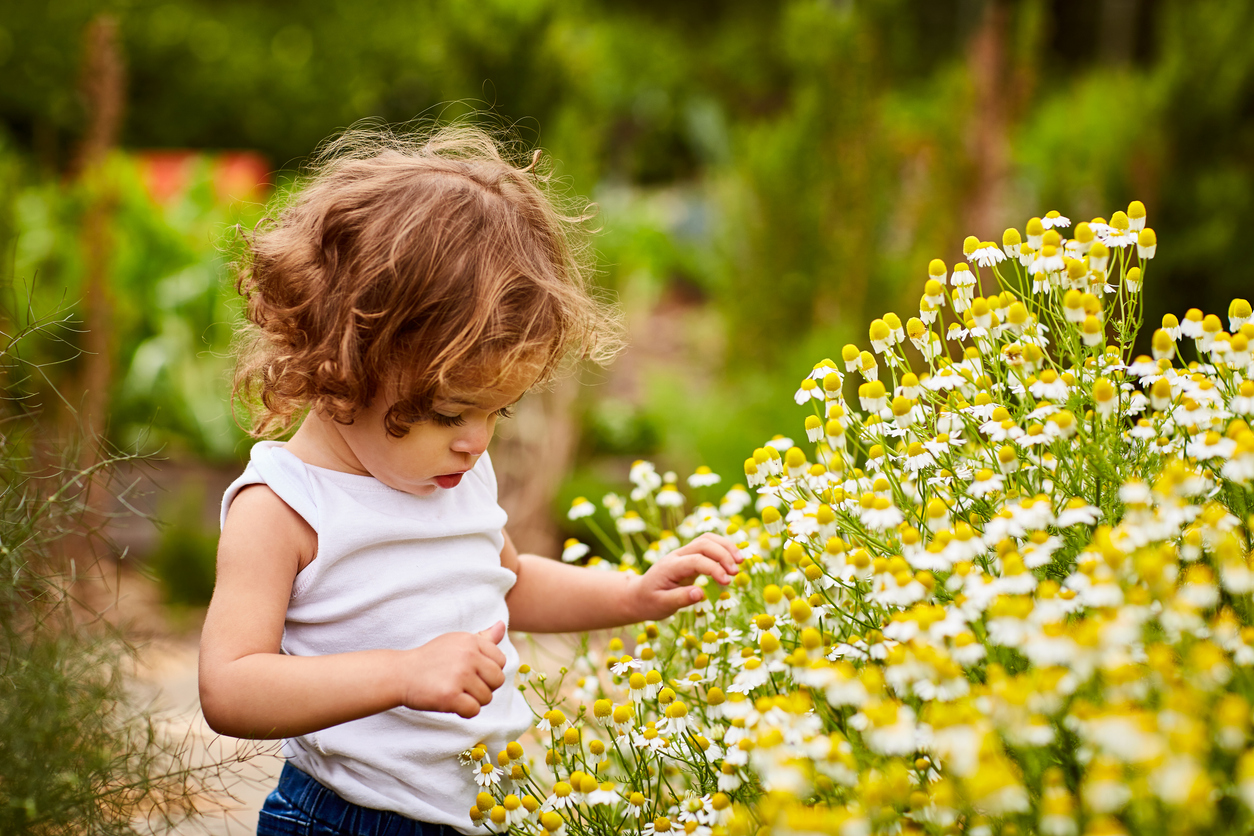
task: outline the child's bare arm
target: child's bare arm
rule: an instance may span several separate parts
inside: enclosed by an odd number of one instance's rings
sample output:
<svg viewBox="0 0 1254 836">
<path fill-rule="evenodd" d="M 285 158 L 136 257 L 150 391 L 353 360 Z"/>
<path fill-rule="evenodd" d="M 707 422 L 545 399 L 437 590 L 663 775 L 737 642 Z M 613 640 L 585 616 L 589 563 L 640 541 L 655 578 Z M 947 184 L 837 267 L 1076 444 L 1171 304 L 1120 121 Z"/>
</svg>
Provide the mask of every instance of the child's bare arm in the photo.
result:
<svg viewBox="0 0 1254 836">
<path fill-rule="evenodd" d="M 213 730 L 236 737 L 269 738 L 297 736 L 403 705 L 415 709 L 455 712 L 465 717 L 475 716 L 503 681 L 504 654 L 496 647 L 505 629 L 499 624 L 480 634 L 450 633 L 409 651 L 378 650 L 310 657 L 285 656 L 279 652 L 287 604 L 296 573 L 314 557 L 317 536 L 307 523 L 266 486 L 244 488 L 231 504 L 220 542 L 215 590 L 202 633 L 200 660 L 200 696 L 203 713 Z"/>
<path fill-rule="evenodd" d="M 691 585 L 698 575 L 708 575 L 724 586 L 738 570 L 737 565 L 743 558 L 729 538 L 706 534 L 660 559 L 643 575 L 625 572 L 607 572 L 572 566 L 536 555 L 518 555 L 507 535 L 501 563 L 517 573 L 517 581 L 506 597 L 510 612 L 511 629 L 542 633 L 579 631 L 621 626 L 642 621 L 664 618 L 704 597 L 704 590 Z"/>
</svg>

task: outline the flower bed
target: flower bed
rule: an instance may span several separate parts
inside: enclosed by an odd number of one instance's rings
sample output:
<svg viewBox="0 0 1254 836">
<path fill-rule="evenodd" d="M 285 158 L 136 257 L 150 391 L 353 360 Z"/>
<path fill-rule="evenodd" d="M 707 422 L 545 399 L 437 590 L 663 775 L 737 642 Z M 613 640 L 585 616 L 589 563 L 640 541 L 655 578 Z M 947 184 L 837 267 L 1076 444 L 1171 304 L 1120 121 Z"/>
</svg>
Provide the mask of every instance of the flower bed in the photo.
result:
<svg viewBox="0 0 1254 836">
<path fill-rule="evenodd" d="M 1227 321 L 1193 310 L 1154 331 L 1151 357 L 1131 357 L 1155 237 L 1136 201 L 1126 212 L 1074 226 L 1054 212 L 1006 232 L 1001 246 L 968 238 L 964 264 L 931 263 L 917 318 L 887 314 L 869 326 L 870 351 L 846 345 L 839 361 L 820 361 L 795 393 L 807 409 L 804 445 L 777 436 L 745 462 L 748 485 L 690 510 L 674 476 L 637 462 L 630 498 L 605 497 L 618 537 L 594 530 L 627 571 L 707 531 L 728 534 L 749 554 L 732 587 L 663 623 L 644 625 L 631 652 L 615 641 L 572 700 L 556 706 L 557 682 L 525 682 L 549 744 L 543 765 L 526 761 L 522 748 L 467 753 L 484 792 L 472 816 L 490 831 L 570 833 L 826 833 L 1077 833 L 1248 832 L 1254 827 L 1254 749 L 1250 747 L 1254 613 L 1250 536 L 1254 457 L 1251 307 L 1234 300 Z M 704 468 L 687 481 L 699 497 L 719 480 Z M 570 514 L 591 519 L 592 503 L 579 501 Z M 570 543 L 566 557 L 586 560 L 587 549 Z"/>
</svg>

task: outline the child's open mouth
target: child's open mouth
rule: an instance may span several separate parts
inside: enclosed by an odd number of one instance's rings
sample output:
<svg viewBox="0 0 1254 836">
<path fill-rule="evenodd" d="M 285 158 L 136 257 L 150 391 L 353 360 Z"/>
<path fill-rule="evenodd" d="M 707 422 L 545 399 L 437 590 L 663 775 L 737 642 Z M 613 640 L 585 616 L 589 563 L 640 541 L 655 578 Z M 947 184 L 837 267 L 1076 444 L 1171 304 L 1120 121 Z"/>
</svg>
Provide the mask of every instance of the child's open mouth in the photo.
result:
<svg viewBox="0 0 1254 836">
<path fill-rule="evenodd" d="M 465 472 L 441 475 L 435 477 L 435 481 L 439 487 L 446 489 L 452 488 L 458 485 L 462 478 Z"/>
</svg>

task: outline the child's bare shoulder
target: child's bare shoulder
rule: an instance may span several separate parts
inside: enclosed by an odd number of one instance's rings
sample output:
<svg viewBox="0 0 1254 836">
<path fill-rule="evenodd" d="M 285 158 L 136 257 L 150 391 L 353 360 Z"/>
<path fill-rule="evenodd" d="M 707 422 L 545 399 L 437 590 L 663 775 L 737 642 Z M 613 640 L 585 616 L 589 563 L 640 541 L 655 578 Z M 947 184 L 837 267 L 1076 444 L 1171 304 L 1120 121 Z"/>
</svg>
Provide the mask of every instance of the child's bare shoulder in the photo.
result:
<svg viewBox="0 0 1254 836">
<path fill-rule="evenodd" d="M 315 559 L 317 548 L 317 534 L 307 521 L 278 496 L 268 485 L 260 483 L 243 487 L 230 502 L 223 528 L 220 544 L 220 558 L 234 554 L 295 556 L 298 572 Z"/>
</svg>

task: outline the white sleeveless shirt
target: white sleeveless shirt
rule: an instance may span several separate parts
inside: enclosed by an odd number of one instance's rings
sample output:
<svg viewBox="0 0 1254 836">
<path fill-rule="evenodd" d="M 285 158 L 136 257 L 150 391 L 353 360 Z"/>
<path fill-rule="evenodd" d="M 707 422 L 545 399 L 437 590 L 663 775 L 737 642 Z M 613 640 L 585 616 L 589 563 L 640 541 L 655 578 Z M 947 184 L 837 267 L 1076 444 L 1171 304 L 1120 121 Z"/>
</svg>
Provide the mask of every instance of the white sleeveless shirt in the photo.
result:
<svg viewBox="0 0 1254 836">
<path fill-rule="evenodd" d="M 222 523 L 233 497 L 245 486 L 264 482 L 318 534 L 317 556 L 296 576 L 287 608 L 281 650 L 291 656 L 310 656 L 374 649 L 410 650 L 448 632 L 479 632 L 510 618 L 504 598 L 517 576 L 499 563 L 506 515 L 497 502 L 497 484 L 486 452 L 456 487 L 420 497 L 392 489 L 376 479 L 307 465 L 277 442 L 263 441 L 253 446 L 248 467 L 223 495 Z M 284 741 L 284 753 L 294 765 L 351 802 L 365 807 L 394 811 L 421 821 L 449 825 L 464 833 L 476 832 L 468 816 L 478 791 L 471 770 L 459 764 L 458 755 L 482 742 L 492 757 L 529 727 L 533 715 L 514 683 L 520 659 L 507 634 L 499 645 L 506 658 L 505 683 L 475 718 L 398 708 Z"/>
</svg>

